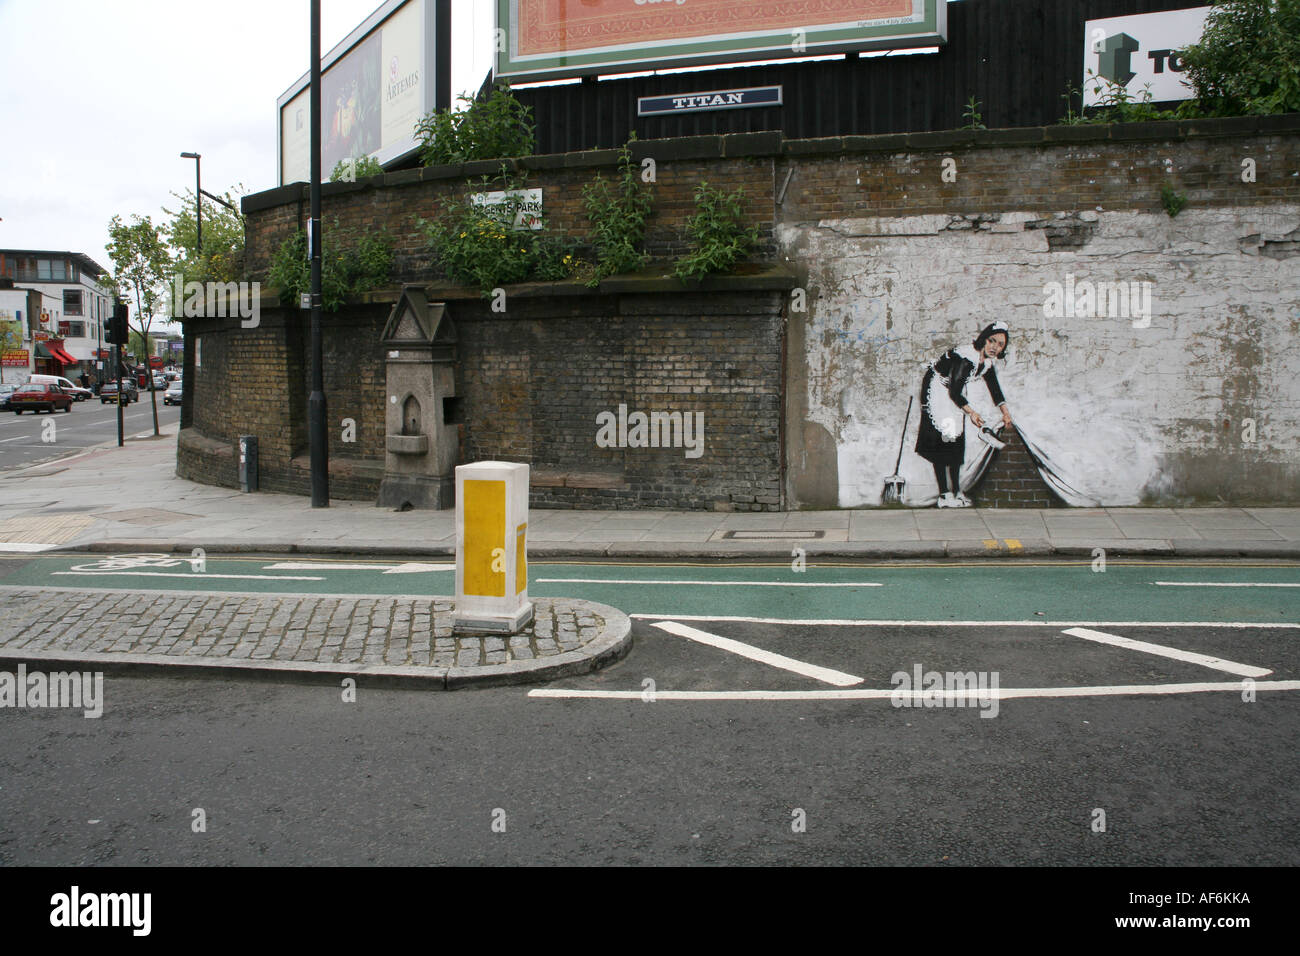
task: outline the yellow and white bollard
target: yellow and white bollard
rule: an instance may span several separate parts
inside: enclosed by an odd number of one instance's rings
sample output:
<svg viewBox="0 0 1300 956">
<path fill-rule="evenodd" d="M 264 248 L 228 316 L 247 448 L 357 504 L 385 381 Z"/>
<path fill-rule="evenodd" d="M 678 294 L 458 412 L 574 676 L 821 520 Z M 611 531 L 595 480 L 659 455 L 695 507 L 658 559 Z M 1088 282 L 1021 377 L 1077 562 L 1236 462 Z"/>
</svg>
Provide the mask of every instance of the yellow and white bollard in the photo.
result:
<svg viewBox="0 0 1300 956">
<path fill-rule="evenodd" d="M 534 610 L 527 593 L 526 533 L 528 517 L 529 465 L 489 461 L 455 467 L 456 530 L 456 603 L 453 626 L 456 632 L 516 633 L 532 620 Z"/>
</svg>

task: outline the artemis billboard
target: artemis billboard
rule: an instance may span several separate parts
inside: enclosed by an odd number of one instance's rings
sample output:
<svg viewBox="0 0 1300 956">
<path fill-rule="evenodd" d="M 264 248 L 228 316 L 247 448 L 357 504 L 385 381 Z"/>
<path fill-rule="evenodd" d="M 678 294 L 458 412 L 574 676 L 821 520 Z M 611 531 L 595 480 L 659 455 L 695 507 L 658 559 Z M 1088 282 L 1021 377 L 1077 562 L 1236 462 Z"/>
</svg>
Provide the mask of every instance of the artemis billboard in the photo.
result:
<svg viewBox="0 0 1300 956">
<path fill-rule="evenodd" d="M 946 0 L 774 0 L 740 3 L 735 0 L 497 0 L 497 77 L 518 81 L 552 79 L 594 74 L 866 50 L 937 45 L 947 41 Z"/>
<path fill-rule="evenodd" d="M 416 149 L 414 128 L 419 119 L 435 107 L 437 28 L 434 0 L 388 0 L 322 59 L 322 178 L 326 180 L 339 161 L 368 156 L 386 164 Z M 310 74 L 305 74 L 278 98 L 280 184 L 310 179 Z"/>
</svg>

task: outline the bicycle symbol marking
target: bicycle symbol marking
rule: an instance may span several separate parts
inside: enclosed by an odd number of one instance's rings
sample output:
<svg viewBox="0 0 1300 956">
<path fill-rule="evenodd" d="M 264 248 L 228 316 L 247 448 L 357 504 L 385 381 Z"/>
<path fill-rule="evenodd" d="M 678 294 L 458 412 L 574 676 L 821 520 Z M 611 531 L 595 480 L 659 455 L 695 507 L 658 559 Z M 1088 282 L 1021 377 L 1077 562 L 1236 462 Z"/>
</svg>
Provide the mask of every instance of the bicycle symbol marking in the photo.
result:
<svg viewBox="0 0 1300 956">
<path fill-rule="evenodd" d="M 167 568 L 189 563 L 189 559 L 162 553 L 143 553 L 135 554 L 114 555 L 88 564 L 70 566 L 71 571 L 110 571 L 149 567 L 160 567 Z"/>
</svg>

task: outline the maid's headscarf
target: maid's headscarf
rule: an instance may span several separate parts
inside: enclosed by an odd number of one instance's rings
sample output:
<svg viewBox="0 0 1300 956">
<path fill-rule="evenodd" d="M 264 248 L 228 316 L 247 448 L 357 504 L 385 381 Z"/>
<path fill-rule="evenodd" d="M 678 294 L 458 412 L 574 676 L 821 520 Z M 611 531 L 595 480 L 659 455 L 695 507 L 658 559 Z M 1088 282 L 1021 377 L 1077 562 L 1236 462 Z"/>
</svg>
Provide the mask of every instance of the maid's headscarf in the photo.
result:
<svg viewBox="0 0 1300 956">
<path fill-rule="evenodd" d="M 1010 347 L 1009 331 L 1006 323 L 1001 321 L 997 321 L 985 327 L 980 333 L 973 343 L 974 347 L 977 351 L 982 351 L 989 338 L 996 333 L 1001 333 L 1006 337 L 1007 341 L 1006 347 L 1004 347 L 1002 355 L 1005 357 Z"/>
</svg>

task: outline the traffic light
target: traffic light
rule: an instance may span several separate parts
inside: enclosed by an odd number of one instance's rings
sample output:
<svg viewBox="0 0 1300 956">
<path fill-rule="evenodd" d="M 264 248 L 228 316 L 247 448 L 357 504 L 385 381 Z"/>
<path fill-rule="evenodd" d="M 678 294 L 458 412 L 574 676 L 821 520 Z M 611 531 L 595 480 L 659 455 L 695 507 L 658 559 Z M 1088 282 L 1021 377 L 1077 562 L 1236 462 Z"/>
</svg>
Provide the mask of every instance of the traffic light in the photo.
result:
<svg viewBox="0 0 1300 956">
<path fill-rule="evenodd" d="M 128 345 L 128 328 L 127 323 L 128 307 L 124 304 L 114 304 L 113 312 L 106 329 L 105 341 L 109 344 Z"/>
</svg>

